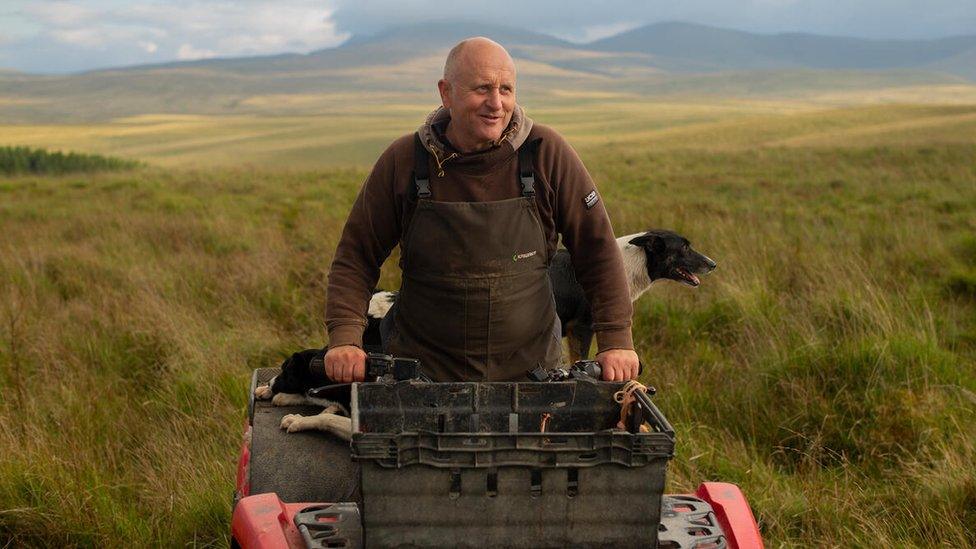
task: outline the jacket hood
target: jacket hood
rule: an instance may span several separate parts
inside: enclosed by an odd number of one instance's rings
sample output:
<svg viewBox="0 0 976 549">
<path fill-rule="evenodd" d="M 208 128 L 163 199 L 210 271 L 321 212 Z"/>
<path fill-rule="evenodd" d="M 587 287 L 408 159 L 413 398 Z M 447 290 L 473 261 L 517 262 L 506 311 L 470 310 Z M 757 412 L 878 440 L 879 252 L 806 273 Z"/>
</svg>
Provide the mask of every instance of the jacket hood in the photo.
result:
<svg viewBox="0 0 976 549">
<path fill-rule="evenodd" d="M 434 155 L 442 158 L 449 155 L 447 145 L 440 140 L 433 128 L 434 124 L 439 124 L 450 119 L 450 112 L 445 107 L 441 106 L 428 115 L 422 125 L 418 128 L 418 132 L 425 147 Z M 533 125 L 532 119 L 526 116 L 522 107 L 516 104 L 509 124 L 494 146 L 500 146 L 507 143 L 512 147 L 512 151 L 516 151 L 527 139 Z"/>
</svg>

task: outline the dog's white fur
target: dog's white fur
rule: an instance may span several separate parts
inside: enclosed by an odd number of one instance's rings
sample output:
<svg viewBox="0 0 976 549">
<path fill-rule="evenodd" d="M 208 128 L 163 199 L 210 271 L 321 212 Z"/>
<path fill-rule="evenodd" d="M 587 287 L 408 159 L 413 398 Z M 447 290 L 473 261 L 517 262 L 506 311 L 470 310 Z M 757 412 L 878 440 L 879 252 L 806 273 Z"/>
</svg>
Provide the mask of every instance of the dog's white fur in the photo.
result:
<svg viewBox="0 0 976 549">
<path fill-rule="evenodd" d="M 617 244 L 621 251 L 626 275 L 628 280 L 628 288 L 631 301 L 634 302 L 656 282 L 651 280 L 647 272 L 647 263 L 644 248 L 629 243 L 629 241 L 646 233 L 641 232 L 616 238 Z"/>
<path fill-rule="evenodd" d="M 368 310 L 368 316 L 374 318 L 384 318 L 397 298 L 395 292 L 385 291 L 381 291 L 374 294 L 369 301 Z"/>
<path fill-rule="evenodd" d="M 339 415 L 342 408 L 340 405 L 335 404 L 325 408 L 320 414 L 313 416 L 303 416 L 299 414 L 289 414 L 284 416 L 281 421 L 281 428 L 286 430 L 290 433 L 307 430 L 316 430 L 330 433 L 347 441 L 351 440 L 352 428 L 351 418 Z"/>
<path fill-rule="evenodd" d="M 272 403 L 275 406 L 295 406 L 307 404 L 307 400 L 305 396 L 299 394 L 283 393 L 278 393 L 273 396 Z"/>
<path fill-rule="evenodd" d="M 271 384 L 259 386 L 255 389 L 255 397 L 260 400 L 266 400 L 272 398 L 273 394 L 271 388 Z"/>
<path fill-rule="evenodd" d="M 322 412 L 313 416 L 303 416 L 299 414 L 287 414 L 281 419 L 280 427 L 291 433 L 308 430 L 316 430 L 332 434 L 347 441 L 351 440 L 352 426 L 348 410 L 341 404 L 325 399 L 314 398 L 299 394 L 287 393 L 281 393 L 273 394 L 271 388 L 273 378 L 269 384 L 260 386 L 255 389 L 255 397 L 262 400 L 271 399 L 273 406 L 315 405 L 324 407 Z"/>
</svg>

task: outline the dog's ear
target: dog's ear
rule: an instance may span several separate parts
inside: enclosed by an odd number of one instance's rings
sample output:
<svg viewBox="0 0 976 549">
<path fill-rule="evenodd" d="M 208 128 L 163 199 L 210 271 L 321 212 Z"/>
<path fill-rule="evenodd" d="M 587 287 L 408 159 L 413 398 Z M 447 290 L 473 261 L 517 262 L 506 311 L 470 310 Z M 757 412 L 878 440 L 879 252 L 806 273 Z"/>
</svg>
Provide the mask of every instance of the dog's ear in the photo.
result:
<svg viewBox="0 0 976 549">
<path fill-rule="evenodd" d="M 660 236 L 652 233 L 646 233 L 630 240 L 629 243 L 646 249 L 655 254 L 660 254 L 664 252 L 666 247 L 666 244 Z"/>
<path fill-rule="evenodd" d="M 650 240 L 654 236 L 648 233 L 644 233 L 628 241 L 628 243 L 639 247 L 643 247 L 650 242 Z"/>
</svg>

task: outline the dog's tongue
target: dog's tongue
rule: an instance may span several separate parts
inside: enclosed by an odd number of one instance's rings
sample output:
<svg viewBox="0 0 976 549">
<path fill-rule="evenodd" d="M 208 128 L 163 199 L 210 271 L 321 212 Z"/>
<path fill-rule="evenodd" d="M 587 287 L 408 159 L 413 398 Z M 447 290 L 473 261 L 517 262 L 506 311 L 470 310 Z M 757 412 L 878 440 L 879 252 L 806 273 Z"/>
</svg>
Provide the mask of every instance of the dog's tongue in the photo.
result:
<svg viewBox="0 0 976 549">
<path fill-rule="evenodd" d="M 680 275 L 690 282 L 694 286 L 698 286 L 700 283 L 700 279 L 694 274 L 682 268 L 678 268 L 677 271 Z"/>
</svg>

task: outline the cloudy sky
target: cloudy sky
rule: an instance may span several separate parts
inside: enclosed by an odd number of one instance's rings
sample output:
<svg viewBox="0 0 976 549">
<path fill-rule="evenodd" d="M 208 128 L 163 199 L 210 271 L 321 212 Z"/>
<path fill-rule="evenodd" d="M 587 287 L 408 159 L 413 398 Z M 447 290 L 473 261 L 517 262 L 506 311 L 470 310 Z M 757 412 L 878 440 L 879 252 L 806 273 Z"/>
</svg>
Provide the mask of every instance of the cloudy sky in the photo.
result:
<svg viewBox="0 0 976 549">
<path fill-rule="evenodd" d="M 605 0 L 601 2 L 565 0 L 471 2 L 420 0 L 270 0 L 168 0 L 91 0 L 85 1 L 47 0 L 0 0 L 0 68 L 43 73 L 69 72 L 114 66 L 205 58 L 309 51 L 336 46 L 352 35 L 374 33 L 387 27 L 433 19 L 464 19 L 524 27 L 579 42 L 605 37 L 637 26 L 662 21 L 687 21 L 765 33 L 794 31 L 873 38 L 929 38 L 976 33 L 976 0 Z"/>
</svg>

